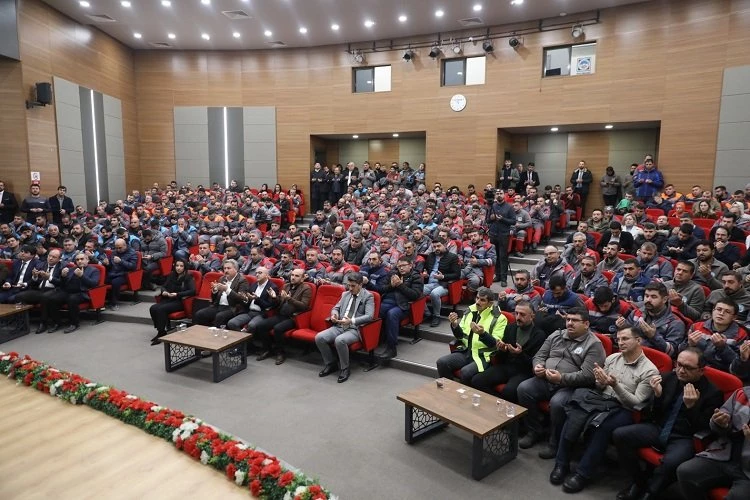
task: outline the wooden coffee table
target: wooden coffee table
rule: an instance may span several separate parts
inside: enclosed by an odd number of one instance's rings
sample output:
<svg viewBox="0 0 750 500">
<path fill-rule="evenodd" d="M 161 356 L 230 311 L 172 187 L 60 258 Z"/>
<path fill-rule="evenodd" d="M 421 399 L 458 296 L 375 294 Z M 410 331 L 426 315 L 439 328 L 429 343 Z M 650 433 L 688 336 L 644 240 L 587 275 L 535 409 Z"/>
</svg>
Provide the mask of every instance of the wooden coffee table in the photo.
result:
<svg viewBox="0 0 750 500">
<path fill-rule="evenodd" d="M 251 334 L 227 330 L 227 339 L 223 338 L 221 330 L 218 336 L 214 336 L 212 330 L 205 326 L 195 325 L 184 330 L 165 335 L 159 339 L 164 343 L 165 363 L 166 372 L 171 372 L 196 361 L 202 359 L 201 352 L 206 351 L 211 353 L 213 365 L 213 382 L 219 382 L 247 367 L 247 341 L 251 339 Z M 235 347 L 240 353 L 236 355 L 230 354 Z"/>
<path fill-rule="evenodd" d="M 474 479 L 479 480 L 496 470 L 517 456 L 518 450 L 518 420 L 527 410 L 522 407 L 514 404 L 515 414 L 512 418 L 506 416 L 504 401 L 500 412 L 496 406 L 497 397 L 447 379 L 440 390 L 434 380 L 424 385 L 398 395 L 397 399 L 405 403 L 405 440 L 410 444 L 451 424 L 473 434 L 472 463 L 471 475 Z M 474 408 L 472 401 L 472 394 L 479 394 L 481 398 L 480 406 Z M 468 398 L 462 399 L 457 390 L 463 388 Z"/>
<path fill-rule="evenodd" d="M 30 305 L 0 304 L 0 344 L 28 334 L 30 330 L 29 317 L 29 311 L 34 307 Z"/>
</svg>

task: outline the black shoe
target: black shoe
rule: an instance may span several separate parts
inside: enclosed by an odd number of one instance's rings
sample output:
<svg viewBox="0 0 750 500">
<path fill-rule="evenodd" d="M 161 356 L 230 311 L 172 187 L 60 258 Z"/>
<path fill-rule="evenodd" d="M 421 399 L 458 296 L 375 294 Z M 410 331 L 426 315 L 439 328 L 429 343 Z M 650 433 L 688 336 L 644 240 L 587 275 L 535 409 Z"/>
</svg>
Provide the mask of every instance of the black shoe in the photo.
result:
<svg viewBox="0 0 750 500">
<path fill-rule="evenodd" d="M 339 376 L 337 380 L 338 383 L 342 383 L 347 381 L 350 375 L 350 370 L 351 369 L 347 368 L 341 370 Z"/>
<path fill-rule="evenodd" d="M 634 482 L 626 488 L 617 493 L 616 500 L 635 500 L 640 499 L 644 492 L 644 488 L 639 484 Z"/>
<path fill-rule="evenodd" d="M 53 333 L 60 329 L 60 325 L 56 324 L 58 323 L 54 323 L 47 329 L 47 333 Z"/>
<path fill-rule="evenodd" d="M 286 356 L 284 352 L 279 352 L 276 354 L 275 365 L 278 365 L 276 366 L 283 364 L 286 360 Z"/>
<path fill-rule="evenodd" d="M 40 323 L 38 327 L 35 332 L 35 334 L 39 334 L 44 333 L 47 329 L 47 327 L 45 323 Z"/>
<path fill-rule="evenodd" d="M 576 473 L 569 476 L 564 480 L 563 485 L 563 491 L 570 493 L 576 493 L 582 491 L 585 487 L 588 482 L 588 480 L 582 476 Z"/>
<path fill-rule="evenodd" d="M 380 355 L 375 355 L 380 359 L 386 361 L 391 359 L 397 356 L 397 350 L 395 346 L 391 347 L 387 347 Z"/>
<path fill-rule="evenodd" d="M 525 254 L 524 254 L 520 252 L 514 252 L 516 253 L 512 254 L 514 257 L 521 258 L 525 258 Z"/>
<path fill-rule="evenodd" d="M 74 325 L 72 324 L 63 330 L 64 335 L 65 334 L 68 334 L 76 331 L 79 327 L 78 325 Z"/>
<path fill-rule="evenodd" d="M 529 431 L 524 437 L 520 439 L 518 444 L 520 449 L 527 449 L 532 447 L 539 441 L 539 437 L 534 431 Z"/>
<path fill-rule="evenodd" d="M 151 341 L 150 344 L 151 346 L 155 346 L 160 344 L 161 343 L 158 339 L 158 337 L 154 337 Z"/>
<path fill-rule="evenodd" d="M 324 377 L 329 375 L 335 372 L 336 370 L 336 365 L 334 364 L 327 364 L 329 365 L 325 365 L 323 369 L 318 373 L 319 377 Z"/>
<path fill-rule="evenodd" d="M 271 355 L 272 354 L 270 350 L 266 350 L 256 357 L 256 361 L 262 361 L 270 357 Z"/>
<path fill-rule="evenodd" d="M 565 480 L 567 473 L 568 475 L 569 470 L 568 466 L 564 466 L 556 464 L 551 473 L 549 479 L 551 484 L 558 485 L 562 484 Z"/>
<path fill-rule="evenodd" d="M 507 281 L 503 280 L 500 281 L 500 286 L 502 287 L 506 287 L 508 286 Z"/>
<path fill-rule="evenodd" d="M 384 346 L 379 347 L 374 351 L 374 355 L 377 357 L 381 357 L 386 353 L 388 349 L 387 345 L 382 345 Z"/>
<path fill-rule="evenodd" d="M 557 453 L 557 448 L 552 446 L 548 444 L 544 448 L 539 451 L 538 456 L 543 459 L 551 459 L 556 457 Z"/>
<path fill-rule="evenodd" d="M 432 327 L 436 327 L 440 325 L 440 318 L 437 316 L 433 316 L 431 320 L 430 325 Z"/>
</svg>

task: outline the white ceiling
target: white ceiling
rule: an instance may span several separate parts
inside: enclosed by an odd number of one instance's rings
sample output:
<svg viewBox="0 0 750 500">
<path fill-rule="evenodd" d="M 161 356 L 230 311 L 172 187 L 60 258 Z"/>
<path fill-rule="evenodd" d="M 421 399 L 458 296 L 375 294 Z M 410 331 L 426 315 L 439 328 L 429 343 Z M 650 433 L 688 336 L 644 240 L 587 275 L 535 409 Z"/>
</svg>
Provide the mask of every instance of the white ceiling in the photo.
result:
<svg viewBox="0 0 750 500">
<path fill-rule="evenodd" d="M 488 27 L 553 18 L 566 22 L 575 22 L 575 14 L 649 0 L 525 0 L 519 5 L 512 5 L 510 0 L 210 0 L 209 5 L 204 5 L 201 0 L 171 0 L 171 7 L 162 7 L 162 0 L 130 0 L 131 7 L 123 7 L 120 0 L 88 0 L 89 8 L 81 7 L 79 0 L 42 0 L 80 23 L 94 26 L 134 49 L 150 49 L 155 42 L 167 42 L 176 50 L 241 50 L 270 48 L 267 42 L 280 41 L 291 47 L 307 47 L 404 38 L 408 36 L 431 35 L 467 29 L 458 20 L 478 16 L 483 24 L 470 28 L 477 34 L 484 33 Z M 251 19 L 232 20 L 222 15 L 222 11 L 243 10 Z M 107 15 L 117 22 L 95 23 L 87 15 Z M 366 19 L 375 22 L 371 28 L 364 27 Z M 444 17 L 434 16 L 437 9 L 444 10 Z M 341 26 L 337 32 L 331 29 L 332 23 Z M 300 26 L 308 29 L 306 35 L 299 32 Z M 203 32 L 211 37 L 207 42 L 201 36 Z M 401 15 L 407 16 L 405 23 L 398 20 Z M 134 37 L 136 32 L 143 34 L 141 40 Z M 266 30 L 273 32 L 269 38 L 263 34 Z M 174 33 L 175 39 L 169 39 L 167 33 Z M 476 4 L 482 7 L 480 11 L 473 10 Z"/>
</svg>

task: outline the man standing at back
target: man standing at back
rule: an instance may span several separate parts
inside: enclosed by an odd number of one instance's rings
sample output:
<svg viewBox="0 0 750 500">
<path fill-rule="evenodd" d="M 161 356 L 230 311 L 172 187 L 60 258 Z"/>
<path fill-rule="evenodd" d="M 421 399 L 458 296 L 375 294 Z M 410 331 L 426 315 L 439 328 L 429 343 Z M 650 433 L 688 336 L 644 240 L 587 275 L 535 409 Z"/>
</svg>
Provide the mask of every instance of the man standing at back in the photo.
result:
<svg viewBox="0 0 750 500">
<path fill-rule="evenodd" d="M 497 257 L 497 262 L 495 274 L 495 281 L 499 281 L 502 287 L 507 287 L 508 257 L 508 244 L 511 227 L 515 224 L 516 220 L 515 210 L 505 201 L 505 194 L 503 190 L 499 189 L 495 192 L 494 202 L 487 212 L 487 224 L 489 228 L 489 234 L 491 243 L 495 246 Z"/>
</svg>

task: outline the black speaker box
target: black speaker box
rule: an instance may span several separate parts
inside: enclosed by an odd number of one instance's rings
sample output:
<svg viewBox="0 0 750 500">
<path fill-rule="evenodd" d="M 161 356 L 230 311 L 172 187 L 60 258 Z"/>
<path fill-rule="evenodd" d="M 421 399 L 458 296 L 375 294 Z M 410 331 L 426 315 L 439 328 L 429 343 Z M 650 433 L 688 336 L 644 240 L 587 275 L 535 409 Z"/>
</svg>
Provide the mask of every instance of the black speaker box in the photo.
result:
<svg viewBox="0 0 750 500">
<path fill-rule="evenodd" d="M 44 105 L 52 104 L 52 88 L 51 83 L 45 82 L 37 82 L 36 85 L 36 101 Z"/>
</svg>

